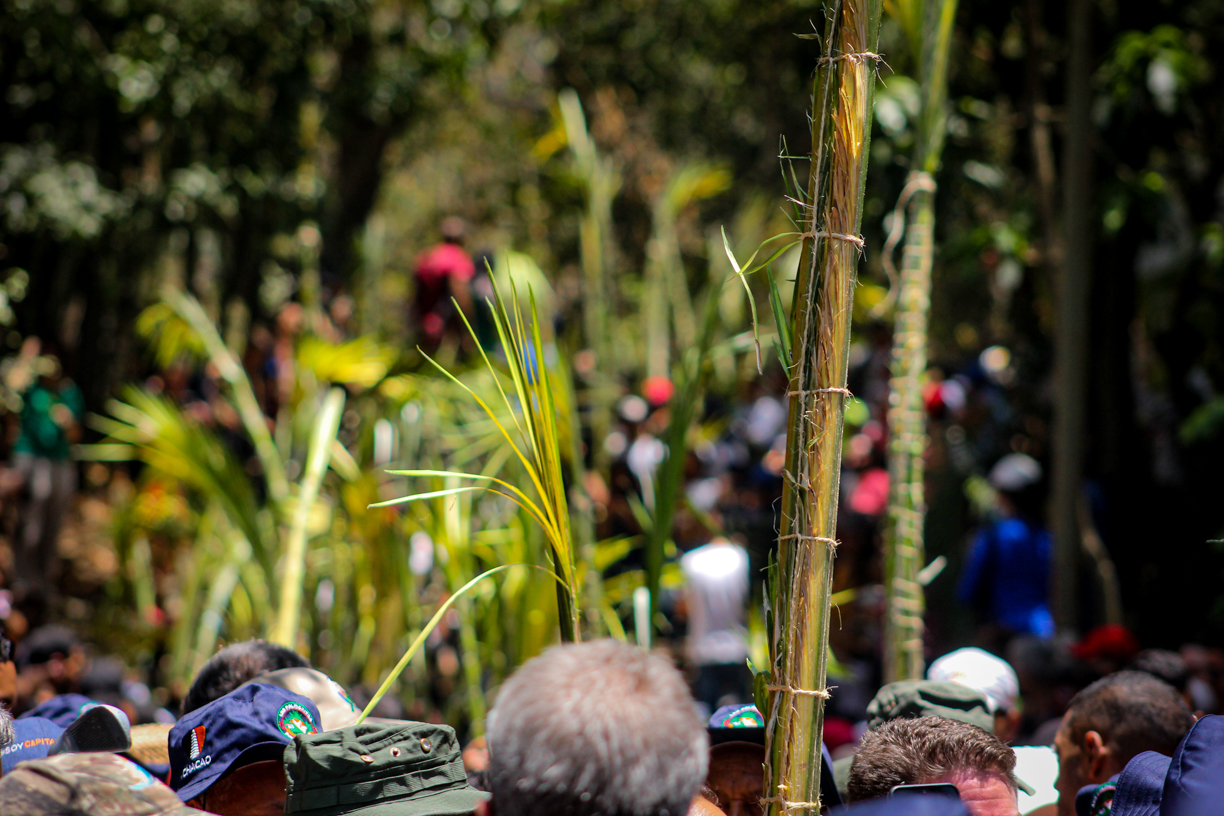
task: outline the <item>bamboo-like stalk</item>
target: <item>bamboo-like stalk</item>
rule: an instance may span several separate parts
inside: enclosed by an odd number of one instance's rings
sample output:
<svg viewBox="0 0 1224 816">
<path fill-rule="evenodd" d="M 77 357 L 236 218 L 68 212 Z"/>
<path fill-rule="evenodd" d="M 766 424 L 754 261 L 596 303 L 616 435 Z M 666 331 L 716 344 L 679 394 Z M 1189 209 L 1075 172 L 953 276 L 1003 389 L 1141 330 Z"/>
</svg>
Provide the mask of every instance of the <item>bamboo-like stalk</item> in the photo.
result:
<svg viewBox="0 0 1224 816">
<path fill-rule="evenodd" d="M 830 0 L 827 6 L 823 53 L 815 79 L 812 114 L 812 161 L 805 200 L 801 204 L 804 236 L 792 310 L 792 344 L 789 387 L 790 404 L 780 539 L 772 576 L 769 618 L 771 666 L 767 682 L 766 793 L 769 814 L 819 813 L 821 753 L 833 556 L 854 281 L 863 243 L 858 237 L 868 156 L 881 0 Z"/>
<path fill-rule="evenodd" d="M 297 646 L 303 585 L 305 580 L 305 562 L 308 521 L 331 457 L 332 442 L 338 430 L 345 402 L 345 391 L 340 388 L 333 388 L 326 397 L 315 424 L 308 454 L 306 471 L 297 500 L 284 554 L 284 569 L 279 594 L 279 606 L 275 622 L 269 634 L 270 641 L 292 648 Z"/>
<path fill-rule="evenodd" d="M 926 369 L 933 251 L 935 173 L 939 163 L 944 138 L 948 55 L 958 0 L 924 0 L 917 3 L 922 29 L 910 38 L 918 66 L 922 98 L 912 172 L 898 204 L 898 215 L 909 205 L 893 339 L 888 423 L 890 430 L 889 456 L 890 494 L 884 565 L 886 608 L 884 635 L 884 680 L 921 679 L 924 669 L 923 640 L 924 591 L 917 577 L 925 561 L 924 532 L 925 509 L 923 460 L 926 444 L 926 420 L 922 396 L 922 379 Z"/>
<path fill-rule="evenodd" d="M 612 205 L 622 183 L 619 171 L 612 157 L 601 155 L 589 133 L 580 99 L 575 90 L 566 88 L 557 95 L 567 141 L 575 159 L 575 169 L 585 186 L 586 207 L 579 221 L 580 255 L 584 289 L 583 308 L 583 325 L 586 342 L 598 361 L 597 371 L 605 374 L 595 378 L 595 385 L 588 396 L 591 402 L 589 415 L 593 440 L 603 440 L 612 427 L 614 403 L 619 395 L 611 384 L 621 367 L 609 330 L 609 312 L 614 313 L 615 301 L 610 282 L 615 263 L 612 223 Z M 607 473 L 609 464 L 602 444 L 596 444 L 592 452 L 596 472 Z"/>
</svg>

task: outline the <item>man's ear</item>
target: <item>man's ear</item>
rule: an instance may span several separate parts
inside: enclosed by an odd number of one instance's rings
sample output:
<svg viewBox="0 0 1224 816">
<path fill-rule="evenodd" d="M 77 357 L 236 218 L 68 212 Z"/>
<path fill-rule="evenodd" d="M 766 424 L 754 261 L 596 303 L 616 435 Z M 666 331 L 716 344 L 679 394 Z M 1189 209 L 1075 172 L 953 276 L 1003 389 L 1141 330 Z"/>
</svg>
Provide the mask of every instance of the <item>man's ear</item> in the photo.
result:
<svg viewBox="0 0 1224 816">
<path fill-rule="evenodd" d="M 1086 771 L 1086 777 L 1090 782 L 1095 784 L 1105 782 L 1111 774 L 1108 772 L 1112 758 L 1112 752 L 1099 733 L 1095 731 L 1087 731 L 1084 736 L 1081 748 Z"/>
</svg>

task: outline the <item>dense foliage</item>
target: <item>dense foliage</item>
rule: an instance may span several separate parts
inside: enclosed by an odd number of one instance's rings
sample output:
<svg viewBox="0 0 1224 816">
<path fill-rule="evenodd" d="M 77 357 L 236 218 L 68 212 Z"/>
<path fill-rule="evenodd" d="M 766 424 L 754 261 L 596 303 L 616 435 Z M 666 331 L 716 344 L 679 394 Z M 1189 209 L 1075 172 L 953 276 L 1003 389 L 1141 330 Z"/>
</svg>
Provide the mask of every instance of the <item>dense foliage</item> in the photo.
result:
<svg viewBox="0 0 1224 816">
<path fill-rule="evenodd" d="M 712 232 L 725 223 L 739 252 L 788 227 L 780 208 L 779 152 L 804 154 L 815 44 L 800 37 L 821 7 L 808 2 L 517 0 L 280 0 L 258 3 L 192 0 L 2 0 L 0 34 L 0 315 L 12 350 L 30 333 L 58 340 L 94 412 L 152 368 L 135 319 L 167 285 L 193 293 L 239 354 L 249 325 L 268 324 L 289 297 L 312 307 L 343 291 L 356 301 L 355 328 L 392 349 L 386 388 L 361 409 L 370 421 L 398 411 L 422 393 L 407 313 L 412 258 L 432 241 L 440 216 L 460 213 L 474 226 L 473 247 L 528 252 L 556 289 L 557 324 L 571 351 L 584 347 L 583 224 L 597 224 L 601 199 L 611 215 L 600 262 L 609 279 L 610 348 L 631 348 L 612 370 L 620 388 L 645 371 L 641 307 L 660 280 L 689 298 L 662 316 L 676 363 L 706 284 L 729 272 Z M 1087 474 L 1096 522 L 1120 569 L 1131 622 L 1153 643 L 1173 619 L 1205 636 L 1224 631 L 1224 596 L 1218 592 L 1218 462 L 1224 451 L 1224 283 L 1224 111 L 1218 86 L 1224 19 L 1219 3 L 1095 4 L 1093 47 L 1093 232 L 1061 236 L 1058 202 L 1067 57 L 1064 4 L 1031 0 L 1022 4 L 961 4 L 950 66 L 948 135 L 938 180 L 931 360 L 943 372 L 972 371 L 982 350 L 1002 346 L 1010 353 L 990 399 L 960 424 L 933 422 L 927 550 L 957 561 L 970 520 L 965 484 L 1008 449 L 1049 453 L 1049 385 L 1060 242 L 1090 242 L 1093 258 Z M 874 311 L 889 284 L 878 255 L 913 152 L 920 97 L 903 18 L 885 21 L 864 227 L 868 248 L 856 297 L 856 361 L 888 345 L 888 316 Z M 606 159 L 603 200 L 575 148 L 557 96 L 566 87 L 578 91 L 596 154 Z M 733 396 L 754 367 L 745 345 L 715 364 L 714 392 Z M 724 179 L 670 209 L 660 203 L 695 166 Z M 734 292 L 722 303 L 725 341 L 747 329 L 745 302 Z M 354 508 L 379 494 L 371 477 L 335 489 Z M 377 614 L 398 617 L 404 610 L 370 608 L 362 622 L 336 622 L 331 637 L 349 638 Z M 354 450 L 373 451 L 372 429 L 343 426 Z M 280 452 L 301 467 L 307 433 Z M 412 533 L 369 529 L 397 548 Z M 931 588 L 932 607 L 947 606 L 947 582 Z M 1196 606 L 1159 609 L 1147 599 L 1170 597 Z M 664 249 L 674 271 L 651 277 Z M 1213 564 L 1187 575 L 1187 558 Z M 387 581 L 376 564 L 351 565 Z M 265 537 L 280 515 L 249 533 Z"/>
</svg>

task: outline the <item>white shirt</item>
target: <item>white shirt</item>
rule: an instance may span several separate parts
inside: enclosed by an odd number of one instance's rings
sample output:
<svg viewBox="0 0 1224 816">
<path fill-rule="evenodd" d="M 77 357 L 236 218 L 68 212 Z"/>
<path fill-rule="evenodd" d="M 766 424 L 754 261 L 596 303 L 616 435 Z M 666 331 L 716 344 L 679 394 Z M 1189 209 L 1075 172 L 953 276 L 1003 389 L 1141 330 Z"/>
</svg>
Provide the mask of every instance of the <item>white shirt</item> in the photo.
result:
<svg viewBox="0 0 1224 816">
<path fill-rule="evenodd" d="M 688 655 L 696 665 L 743 663 L 747 656 L 746 606 L 749 594 L 749 566 L 747 553 L 743 548 L 724 539 L 716 539 L 710 543 L 686 553 L 680 561 L 687 583 L 686 590 L 689 612 Z"/>
<path fill-rule="evenodd" d="M 1035 789 L 1035 793 L 1031 795 L 1018 791 L 1018 811 L 1023 816 L 1037 809 L 1058 802 L 1058 794 L 1055 784 L 1059 771 L 1057 755 L 1050 746 L 1020 746 L 1013 748 L 1016 758 L 1015 776 Z"/>
</svg>

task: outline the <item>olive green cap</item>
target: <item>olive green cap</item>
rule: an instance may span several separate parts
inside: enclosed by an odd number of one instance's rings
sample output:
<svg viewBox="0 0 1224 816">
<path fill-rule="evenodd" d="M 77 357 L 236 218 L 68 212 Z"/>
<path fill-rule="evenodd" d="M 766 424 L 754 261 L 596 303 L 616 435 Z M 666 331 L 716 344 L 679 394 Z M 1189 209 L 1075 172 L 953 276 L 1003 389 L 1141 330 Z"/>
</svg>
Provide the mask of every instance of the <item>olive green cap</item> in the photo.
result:
<svg viewBox="0 0 1224 816">
<path fill-rule="evenodd" d="M 286 815 L 325 816 L 453 816 L 470 813 L 489 796 L 468 786 L 456 734 L 449 726 L 405 721 L 364 722 L 335 730 L 297 736 L 285 749 L 285 767 L 287 784 Z"/>
<path fill-rule="evenodd" d="M 940 717 L 964 722 L 994 734 L 994 718 L 985 695 L 981 692 L 955 682 L 924 680 L 909 680 L 887 684 L 879 690 L 867 708 L 868 728 L 873 730 L 886 722 L 896 719 L 926 717 Z M 1013 775 L 1013 779 L 1020 790 L 1031 795 L 1035 791 L 1031 786 Z M 850 768 L 847 764 L 842 769 L 847 780 Z M 835 777 L 839 767 L 834 763 Z"/>
<path fill-rule="evenodd" d="M 960 684 L 951 682 L 923 680 L 910 680 L 891 683 L 881 688 L 867 708 L 868 727 L 873 730 L 885 722 L 900 718 L 941 717 L 961 721 L 981 728 L 989 733 L 994 734 L 994 718 L 989 709 L 987 699 L 981 692 Z"/>
</svg>

